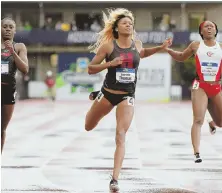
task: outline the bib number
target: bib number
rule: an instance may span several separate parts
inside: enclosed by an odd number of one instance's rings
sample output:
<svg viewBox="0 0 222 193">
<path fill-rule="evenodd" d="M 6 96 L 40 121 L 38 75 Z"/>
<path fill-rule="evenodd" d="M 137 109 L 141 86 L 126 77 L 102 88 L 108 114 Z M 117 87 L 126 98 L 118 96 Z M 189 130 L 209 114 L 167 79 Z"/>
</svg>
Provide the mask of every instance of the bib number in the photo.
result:
<svg viewBox="0 0 222 193">
<path fill-rule="evenodd" d="M 201 65 L 201 72 L 203 75 L 205 81 L 215 81 L 217 73 L 218 73 L 219 68 L 217 63 L 203 62 Z"/>
<path fill-rule="evenodd" d="M 127 100 L 127 102 L 129 106 L 134 106 L 134 98 L 132 97 L 128 97 Z"/>
<path fill-rule="evenodd" d="M 197 90 L 199 87 L 199 83 L 196 79 L 193 84 L 192 90 L 193 89 Z"/>
<path fill-rule="evenodd" d="M 120 83 L 131 83 L 135 81 L 135 69 L 121 68 L 117 68 L 116 71 L 116 80 Z"/>
<path fill-rule="evenodd" d="M 9 72 L 9 62 L 7 61 L 1 61 L 1 74 L 8 74 Z"/>
</svg>

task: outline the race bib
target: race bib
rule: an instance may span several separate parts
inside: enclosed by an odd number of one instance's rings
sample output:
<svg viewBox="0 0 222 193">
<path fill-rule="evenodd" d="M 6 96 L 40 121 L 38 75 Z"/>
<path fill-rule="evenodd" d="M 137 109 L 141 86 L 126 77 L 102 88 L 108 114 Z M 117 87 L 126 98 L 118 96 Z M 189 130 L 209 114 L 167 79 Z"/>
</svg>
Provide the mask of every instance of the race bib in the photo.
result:
<svg viewBox="0 0 222 193">
<path fill-rule="evenodd" d="M 9 72 L 9 61 L 1 61 L 1 74 L 8 74 Z"/>
<path fill-rule="evenodd" d="M 127 102 L 129 106 L 134 106 L 134 98 L 132 97 L 128 97 L 127 100 Z"/>
<path fill-rule="evenodd" d="M 204 81 L 214 81 L 216 80 L 216 76 L 218 72 L 219 68 L 219 67 L 218 63 L 203 62 L 201 65 L 201 72 L 203 75 Z"/>
<path fill-rule="evenodd" d="M 199 83 L 196 79 L 193 83 L 192 89 L 198 89 L 199 87 Z"/>
<path fill-rule="evenodd" d="M 116 71 L 116 80 L 121 83 L 131 83 L 135 81 L 135 69 L 121 68 L 117 68 Z"/>
</svg>

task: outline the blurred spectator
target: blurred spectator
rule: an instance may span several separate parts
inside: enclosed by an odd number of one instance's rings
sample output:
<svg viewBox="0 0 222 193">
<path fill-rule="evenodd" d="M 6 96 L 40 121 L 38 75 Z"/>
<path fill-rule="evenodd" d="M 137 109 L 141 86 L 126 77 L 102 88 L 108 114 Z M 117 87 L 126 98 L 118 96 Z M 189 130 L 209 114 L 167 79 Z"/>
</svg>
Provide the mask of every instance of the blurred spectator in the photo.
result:
<svg viewBox="0 0 222 193">
<path fill-rule="evenodd" d="M 175 20 L 171 20 L 169 25 L 169 29 L 170 31 L 174 31 L 176 28 L 176 21 Z"/>
<path fill-rule="evenodd" d="M 55 29 L 58 30 L 66 31 L 70 31 L 71 25 L 68 23 L 62 22 L 59 20 L 55 25 Z"/>
<path fill-rule="evenodd" d="M 88 31 L 89 29 L 89 24 L 88 23 L 84 23 L 84 31 Z"/>
<path fill-rule="evenodd" d="M 94 20 L 94 21 L 90 27 L 91 31 L 97 32 L 101 31 L 102 28 L 101 27 L 97 20 Z"/>
<path fill-rule="evenodd" d="M 55 24 L 55 30 L 62 30 L 62 23 L 63 22 L 59 21 Z"/>
<path fill-rule="evenodd" d="M 52 18 L 50 17 L 48 17 L 45 22 L 44 26 L 43 27 L 44 30 L 49 30 L 53 29 Z"/>
<path fill-rule="evenodd" d="M 62 31 L 70 31 L 70 24 L 68 23 L 62 23 L 61 28 Z"/>
<path fill-rule="evenodd" d="M 71 30 L 73 31 L 77 31 L 78 30 L 76 25 L 76 21 L 74 19 L 71 23 Z"/>
<path fill-rule="evenodd" d="M 170 17 L 168 14 L 163 14 L 162 20 L 159 26 L 159 29 L 162 31 L 167 31 L 169 29 Z"/>
<path fill-rule="evenodd" d="M 30 25 L 29 21 L 25 21 L 25 23 L 23 27 L 23 30 L 27 31 L 31 31 L 32 30 L 32 26 Z"/>
<path fill-rule="evenodd" d="M 54 102 L 55 98 L 55 80 L 54 80 L 52 71 L 48 70 L 50 71 L 47 71 L 46 76 L 45 83 L 47 87 L 47 93 L 48 97 L 50 97 Z"/>
</svg>

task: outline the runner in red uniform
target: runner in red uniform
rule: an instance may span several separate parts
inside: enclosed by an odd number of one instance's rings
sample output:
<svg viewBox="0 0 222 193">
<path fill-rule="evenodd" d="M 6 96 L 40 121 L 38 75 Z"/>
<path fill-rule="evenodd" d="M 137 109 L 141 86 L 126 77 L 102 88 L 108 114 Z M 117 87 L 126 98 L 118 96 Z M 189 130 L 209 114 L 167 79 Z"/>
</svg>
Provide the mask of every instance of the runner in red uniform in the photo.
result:
<svg viewBox="0 0 222 193">
<path fill-rule="evenodd" d="M 54 88 L 55 82 L 52 71 L 47 71 L 46 76 L 45 83 L 47 87 L 47 93 L 50 98 L 54 101 L 55 99 Z"/>
<path fill-rule="evenodd" d="M 221 87 L 222 65 L 222 44 L 216 41 L 216 37 L 218 32 L 218 29 L 216 24 L 210 21 L 206 21 L 201 23 L 199 27 L 199 33 L 202 38 L 202 41 L 195 41 L 190 44 L 183 52 L 178 52 L 168 48 L 166 50 L 175 60 L 179 61 L 183 61 L 189 58 L 194 54 L 196 62 L 196 77 L 193 83 L 191 96 L 192 100 L 193 114 L 194 115 L 192 128 L 191 135 L 195 158 L 195 162 L 198 163 L 202 162 L 199 152 L 201 128 L 204 121 L 205 115 L 207 108 L 211 115 L 215 124 L 219 127 L 222 127 L 222 98 Z M 168 42 L 169 47 L 172 43 L 172 39 L 171 38 Z"/>
</svg>

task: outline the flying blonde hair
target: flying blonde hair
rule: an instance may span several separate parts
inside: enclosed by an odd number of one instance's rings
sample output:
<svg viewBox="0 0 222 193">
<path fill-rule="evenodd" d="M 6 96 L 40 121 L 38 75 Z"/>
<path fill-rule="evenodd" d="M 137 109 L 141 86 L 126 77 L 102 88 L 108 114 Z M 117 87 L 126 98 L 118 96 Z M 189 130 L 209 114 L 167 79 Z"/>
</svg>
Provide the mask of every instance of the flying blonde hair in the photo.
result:
<svg viewBox="0 0 222 193">
<path fill-rule="evenodd" d="M 114 40 L 115 39 L 113 33 L 113 27 L 115 23 L 119 18 L 121 16 L 129 17 L 132 21 L 134 26 L 134 17 L 131 11 L 128 10 L 123 8 L 118 8 L 116 9 L 108 9 L 108 17 L 103 11 L 103 21 L 105 25 L 103 29 L 98 33 L 96 34 L 97 36 L 97 40 L 95 44 L 89 46 L 89 50 L 91 50 L 91 52 L 97 53 L 98 49 L 104 44 Z M 136 38 L 135 37 L 135 30 L 132 35 L 132 39 Z"/>
</svg>

